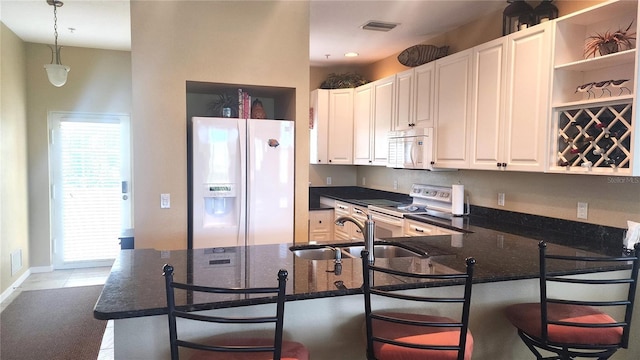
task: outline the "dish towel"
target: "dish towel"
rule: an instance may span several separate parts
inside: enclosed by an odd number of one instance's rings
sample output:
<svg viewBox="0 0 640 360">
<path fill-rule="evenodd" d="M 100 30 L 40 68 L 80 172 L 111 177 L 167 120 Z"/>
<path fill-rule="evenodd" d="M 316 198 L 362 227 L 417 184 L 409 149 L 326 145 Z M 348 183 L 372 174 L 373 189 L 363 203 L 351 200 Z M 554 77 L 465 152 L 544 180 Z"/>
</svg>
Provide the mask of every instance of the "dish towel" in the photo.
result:
<svg viewBox="0 0 640 360">
<path fill-rule="evenodd" d="M 632 221 L 627 221 L 628 227 L 625 238 L 623 242 L 624 248 L 628 251 L 633 251 L 634 247 L 636 243 L 640 242 L 640 223 Z"/>
</svg>

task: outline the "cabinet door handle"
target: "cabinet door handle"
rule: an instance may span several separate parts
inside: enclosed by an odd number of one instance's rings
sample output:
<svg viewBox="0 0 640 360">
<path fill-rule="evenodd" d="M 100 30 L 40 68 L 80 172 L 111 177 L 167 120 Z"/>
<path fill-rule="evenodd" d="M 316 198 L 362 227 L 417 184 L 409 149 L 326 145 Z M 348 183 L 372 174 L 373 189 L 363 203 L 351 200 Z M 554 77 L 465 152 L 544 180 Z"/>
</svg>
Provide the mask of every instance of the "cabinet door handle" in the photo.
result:
<svg viewBox="0 0 640 360">
<path fill-rule="evenodd" d="M 413 229 L 417 232 L 422 233 L 424 233 L 424 230 L 423 230 L 419 228 L 418 228 Z"/>
<path fill-rule="evenodd" d="M 502 165 L 502 164 L 498 162 L 497 165 L 497 167 L 501 167 Z"/>
<path fill-rule="evenodd" d="M 507 164 L 508 163 L 502 163 L 502 167 L 506 168 Z"/>
</svg>

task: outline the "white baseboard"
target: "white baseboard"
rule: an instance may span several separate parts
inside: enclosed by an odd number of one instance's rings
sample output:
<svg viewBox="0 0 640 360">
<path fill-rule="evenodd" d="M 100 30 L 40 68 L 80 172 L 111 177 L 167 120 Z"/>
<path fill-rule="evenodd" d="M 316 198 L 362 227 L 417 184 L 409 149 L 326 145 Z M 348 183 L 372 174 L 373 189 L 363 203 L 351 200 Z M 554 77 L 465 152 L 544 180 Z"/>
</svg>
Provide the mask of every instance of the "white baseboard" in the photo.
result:
<svg viewBox="0 0 640 360">
<path fill-rule="evenodd" d="M 3 302 L 12 295 L 16 288 L 20 286 L 28 277 L 32 272 L 32 269 L 29 269 L 26 271 L 12 284 L 0 295 L 0 302 Z"/>
<path fill-rule="evenodd" d="M 53 265 L 49 265 L 51 266 L 46 266 L 32 267 L 29 269 L 31 273 L 39 273 L 50 272 L 54 271 L 54 269 Z"/>
</svg>

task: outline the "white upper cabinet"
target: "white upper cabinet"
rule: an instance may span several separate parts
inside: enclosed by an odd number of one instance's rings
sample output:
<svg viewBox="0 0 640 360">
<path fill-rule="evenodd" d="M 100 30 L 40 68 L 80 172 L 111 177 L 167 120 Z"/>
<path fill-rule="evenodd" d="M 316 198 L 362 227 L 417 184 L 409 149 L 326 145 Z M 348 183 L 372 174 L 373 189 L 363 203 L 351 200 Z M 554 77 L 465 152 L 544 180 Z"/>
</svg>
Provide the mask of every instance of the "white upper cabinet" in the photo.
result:
<svg viewBox="0 0 640 360">
<path fill-rule="evenodd" d="M 414 126 L 414 103 L 415 105 L 414 94 L 415 71 L 413 68 L 396 74 L 396 114 L 393 126 L 393 130 L 402 130 L 409 129 Z"/>
<path fill-rule="evenodd" d="M 543 171 L 545 167 L 545 159 L 547 139 L 547 127 L 550 114 L 549 102 L 550 86 L 551 46 L 551 35 L 553 22 L 546 22 L 512 34 L 507 37 L 508 45 L 506 82 L 505 119 L 505 152 L 502 167 L 507 170 L 526 171 Z"/>
<path fill-rule="evenodd" d="M 393 130 L 405 130 L 417 127 L 433 127 L 434 79 L 435 62 L 433 61 L 397 74 L 396 75 L 396 112 L 395 121 L 393 125 Z"/>
<path fill-rule="evenodd" d="M 625 31 L 629 25 L 628 34 L 637 33 L 638 15 L 638 1 L 610 1 L 567 15 L 556 20 L 552 84 L 552 112 L 551 133 L 548 152 L 548 171 L 559 173 L 594 174 L 626 176 L 640 176 L 640 157 L 638 153 L 640 141 L 635 123 L 637 119 L 637 85 L 639 64 L 636 41 L 632 40 L 633 48 L 622 47 L 611 53 L 597 51 L 585 54 L 585 45 L 589 37 L 608 32 Z"/>
<path fill-rule="evenodd" d="M 313 109 L 313 128 L 310 133 L 310 164 L 353 164 L 353 99 L 354 89 L 336 89 L 332 90 L 318 89 L 312 92 L 310 102 Z"/>
<path fill-rule="evenodd" d="M 470 168 L 495 170 L 503 162 L 504 144 L 504 131 L 503 126 L 504 122 L 503 107 L 505 96 L 505 80 L 506 46 L 507 42 L 504 37 L 478 46 L 473 49 L 473 80 L 472 107 L 471 123 L 469 128 L 470 132 Z"/>
<path fill-rule="evenodd" d="M 468 127 L 471 107 L 472 75 L 471 57 L 473 49 L 468 49 L 440 59 L 435 61 L 435 107 L 434 168 L 468 168 L 469 162 L 467 147 Z"/>
<path fill-rule="evenodd" d="M 393 120 L 395 75 L 357 87 L 355 90 L 354 101 L 354 165 L 367 165 L 386 166 L 388 155 L 388 134 L 391 130 Z"/>
<path fill-rule="evenodd" d="M 549 95 L 551 23 L 544 23 L 478 46 L 473 49 L 473 76 L 472 111 L 470 129 L 470 168 L 479 169 L 496 169 L 520 171 L 544 171 L 547 138 L 546 132 L 549 116 Z"/>
<path fill-rule="evenodd" d="M 330 90 L 329 97 L 329 132 L 328 151 L 330 164 L 353 164 L 353 99 L 354 89 L 349 89 L 340 89 Z"/>
<path fill-rule="evenodd" d="M 372 145 L 373 157 L 372 165 L 386 166 L 388 155 L 388 134 L 392 129 L 392 125 L 394 120 L 395 98 L 395 86 L 396 76 L 394 75 L 372 82 L 373 92 L 373 128 Z"/>
<path fill-rule="evenodd" d="M 354 164 L 359 165 L 367 165 L 371 164 L 373 160 L 372 139 L 373 133 L 372 129 L 373 109 L 373 90 L 372 83 L 369 83 L 355 88 L 354 97 L 354 136 L 353 140 L 354 146 Z"/>
<path fill-rule="evenodd" d="M 310 106 L 312 114 L 312 122 L 310 132 L 310 164 L 328 164 L 328 160 L 329 112 L 329 90 L 318 89 L 310 92 Z"/>
<path fill-rule="evenodd" d="M 434 125 L 433 115 L 434 109 L 434 90 L 435 64 L 433 61 L 417 67 L 416 66 L 414 76 L 414 121 L 413 123 L 415 127 L 433 127 Z"/>
</svg>

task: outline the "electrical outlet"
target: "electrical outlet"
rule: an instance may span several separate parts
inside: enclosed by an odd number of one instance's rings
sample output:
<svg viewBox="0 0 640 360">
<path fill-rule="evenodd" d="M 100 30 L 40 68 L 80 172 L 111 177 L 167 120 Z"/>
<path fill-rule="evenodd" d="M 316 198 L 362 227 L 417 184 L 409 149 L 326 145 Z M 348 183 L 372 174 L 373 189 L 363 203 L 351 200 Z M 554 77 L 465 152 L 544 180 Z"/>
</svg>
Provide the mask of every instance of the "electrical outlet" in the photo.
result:
<svg viewBox="0 0 640 360">
<path fill-rule="evenodd" d="M 393 189 L 396 190 L 398 189 L 398 181 L 396 180 L 394 180 L 393 185 Z"/>
<path fill-rule="evenodd" d="M 588 203 L 584 202 L 578 202 L 577 205 L 577 218 L 582 219 L 587 219 L 588 217 Z"/>
<path fill-rule="evenodd" d="M 498 193 L 498 205 L 500 206 L 504 206 L 505 204 L 505 193 Z"/>
<path fill-rule="evenodd" d="M 161 202 L 160 206 L 162 209 L 166 209 L 170 208 L 170 194 L 166 193 L 165 194 L 161 194 Z"/>
<path fill-rule="evenodd" d="M 327 177 L 326 179 L 326 183 L 327 185 L 331 185 L 332 183 L 332 179 L 331 177 Z"/>
</svg>

